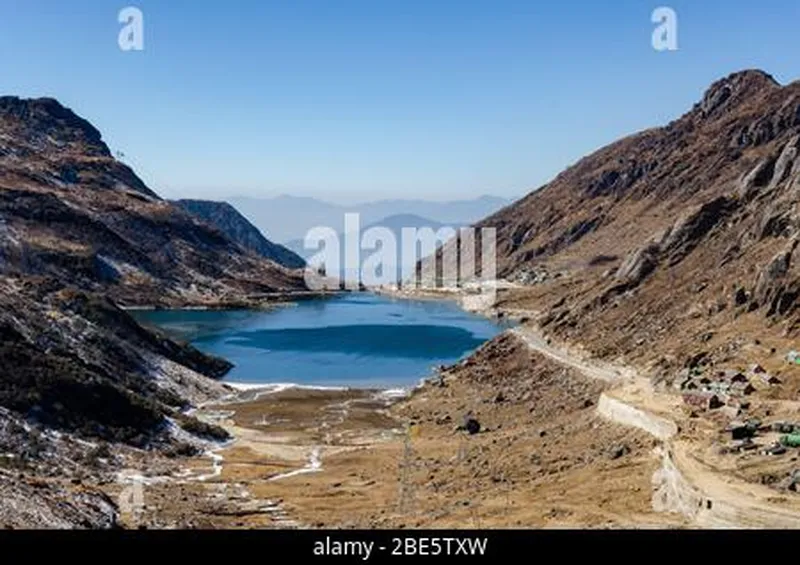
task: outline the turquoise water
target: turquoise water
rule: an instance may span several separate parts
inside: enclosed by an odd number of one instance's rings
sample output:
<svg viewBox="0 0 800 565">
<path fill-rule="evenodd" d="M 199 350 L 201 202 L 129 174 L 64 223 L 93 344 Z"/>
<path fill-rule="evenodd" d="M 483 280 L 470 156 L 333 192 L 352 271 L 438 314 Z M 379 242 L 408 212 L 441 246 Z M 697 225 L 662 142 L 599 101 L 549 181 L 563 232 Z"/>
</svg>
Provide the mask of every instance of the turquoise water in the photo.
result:
<svg viewBox="0 0 800 565">
<path fill-rule="evenodd" d="M 464 312 L 454 304 L 446 301 L 403 300 L 358 293 L 328 299 L 304 301 L 270 311 L 145 311 L 134 313 L 140 320 L 157 325 L 167 332 L 192 343 L 202 351 L 229 359 L 235 366 L 224 380 L 246 383 L 292 383 L 315 386 L 388 387 L 416 385 L 421 378 L 428 377 L 436 365 L 454 363 L 503 330 L 504 326 L 486 318 Z"/>
</svg>

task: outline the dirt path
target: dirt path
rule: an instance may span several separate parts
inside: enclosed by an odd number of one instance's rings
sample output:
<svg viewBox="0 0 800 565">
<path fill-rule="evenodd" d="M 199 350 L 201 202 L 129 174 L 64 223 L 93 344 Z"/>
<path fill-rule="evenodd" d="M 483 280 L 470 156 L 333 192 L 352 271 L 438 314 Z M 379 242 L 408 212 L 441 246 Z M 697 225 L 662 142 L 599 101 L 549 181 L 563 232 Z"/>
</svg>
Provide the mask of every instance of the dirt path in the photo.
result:
<svg viewBox="0 0 800 565">
<path fill-rule="evenodd" d="M 680 402 L 676 396 L 655 391 L 647 379 L 638 375 L 633 369 L 592 360 L 578 352 L 552 344 L 533 328 L 520 327 L 510 330 L 532 349 L 559 363 L 573 368 L 590 378 L 612 383 L 613 387 L 603 394 L 598 405 L 598 414 L 620 424 L 640 428 L 664 443 L 659 450 L 664 463 L 654 477 L 654 508 L 683 514 L 699 527 L 720 528 L 800 528 L 800 502 L 794 497 L 783 496 L 765 486 L 749 483 L 712 469 L 694 455 L 699 446 L 678 437 L 677 409 Z"/>
<path fill-rule="evenodd" d="M 588 361 L 576 352 L 555 346 L 534 329 L 529 327 L 517 327 L 510 331 L 520 338 L 531 348 L 560 364 L 569 366 L 589 377 L 611 383 L 619 383 L 625 381 L 630 381 L 636 378 L 636 373 L 626 367 L 619 367 L 597 361 Z"/>
</svg>

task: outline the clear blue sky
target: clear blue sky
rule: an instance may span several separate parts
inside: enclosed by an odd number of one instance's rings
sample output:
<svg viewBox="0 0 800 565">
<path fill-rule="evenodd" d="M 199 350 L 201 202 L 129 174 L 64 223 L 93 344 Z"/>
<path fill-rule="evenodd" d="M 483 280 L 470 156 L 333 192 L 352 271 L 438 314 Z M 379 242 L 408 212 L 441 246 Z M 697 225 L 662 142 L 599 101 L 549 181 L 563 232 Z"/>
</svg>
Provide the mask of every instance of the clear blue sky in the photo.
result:
<svg viewBox="0 0 800 565">
<path fill-rule="evenodd" d="M 655 2 L 639 0 L 526 0 L 258 0 L 0 0 L 0 93 L 56 97 L 99 127 L 113 150 L 120 150 L 151 187 L 166 197 L 222 197 L 235 194 L 264 195 L 287 193 L 315 195 L 337 200 L 356 193 L 366 198 L 414 196 L 442 199 L 483 194 L 520 195 L 537 186 L 586 153 L 625 134 L 664 123 L 689 109 L 713 80 L 742 68 L 761 67 L 785 83 L 800 78 L 798 51 L 800 4 L 797 0 L 690 0 Z M 117 45 L 119 10 L 129 4 L 140 7 L 145 16 L 145 51 L 124 53 Z M 651 11 L 663 3 L 678 13 L 678 52 L 656 52 L 651 45 Z"/>
</svg>

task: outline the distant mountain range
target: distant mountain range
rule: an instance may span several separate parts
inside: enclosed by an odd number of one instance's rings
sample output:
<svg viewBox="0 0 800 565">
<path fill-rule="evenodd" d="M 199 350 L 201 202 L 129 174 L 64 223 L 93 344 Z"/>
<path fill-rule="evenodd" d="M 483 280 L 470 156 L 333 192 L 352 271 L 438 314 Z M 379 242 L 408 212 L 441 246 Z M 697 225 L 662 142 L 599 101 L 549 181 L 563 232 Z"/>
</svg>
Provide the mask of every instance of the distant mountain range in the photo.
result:
<svg viewBox="0 0 800 565">
<path fill-rule="evenodd" d="M 430 201 L 418 199 L 402 199 L 380 200 L 352 205 L 339 205 L 308 197 L 284 195 L 272 198 L 264 199 L 248 197 L 233 197 L 225 199 L 235 207 L 271 241 L 285 244 L 296 251 L 289 242 L 303 239 L 310 229 L 320 226 L 330 227 L 337 232 L 344 232 L 344 214 L 349 212 L 360 213 L 360 225 L 366 226 L 381 222 L 387 218 L 405 215 L 420 217 L 441 225 L 453 225 L 472 224 L 496 212 L 510 204 L 511 200 L 493 196 L 482 196 L 472 199 L 448 201 Z"/>
</svg>

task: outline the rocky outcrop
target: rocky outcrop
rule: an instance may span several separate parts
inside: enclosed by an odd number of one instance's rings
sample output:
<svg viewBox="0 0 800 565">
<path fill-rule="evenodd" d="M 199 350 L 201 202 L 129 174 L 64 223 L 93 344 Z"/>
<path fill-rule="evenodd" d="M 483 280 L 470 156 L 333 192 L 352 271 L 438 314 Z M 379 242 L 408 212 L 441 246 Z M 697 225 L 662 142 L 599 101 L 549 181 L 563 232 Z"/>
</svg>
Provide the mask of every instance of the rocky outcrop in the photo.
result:
<svg viewBox="0 0 800 565">
<path fill-rule="evenodd" d="M 153 362 L 160 359 L 173 362 L 209 381 L 204 399 L 193 392 L 194 401 L 216 398 L 222 391 L 211 379 L 219 378 L 232 367 L 227 361 L 206 356 L 189 345 L 177 343 L 165 336 L 140 327 L 130 316 L 106 299 L 74 291 L 47 291 L 45 287 L 27 293 L 5 287 L 0 318 L 0 406 L 42 425 L 86 437 L 143 446 L 171 440 L 164 419 L 189 406 L 186 388 L 157 372 Z"/>
<path fill-rule="evenodd" d="M 725 196 L 721 196 L 701 205 L 695 210 L 684 216 L 680 217 L 669 231 L 662 244 L 662 251 L 668 257 L 671 264 L 678 263 L 702 243 L 703 239 L 713 229 L 726 219 L 736 209 L 736 203 Z"/>
<path fill-rule="evenodd" d="M 651 239 L 638 248 L 629 253 L 615 273 L 615 279 L 623 284 L 616 286 L 617 290 L 625 290 L 638 286 L 664 261 L 669 265 L 673 265 L 681 261 L 698 246 L 702 244 L 703 239 L 735 209 L 735 203 L 725 197 L 720 197 L 698 207 L 694 210 L 678 219 L 675 223 L 662 233 Z"/>
<path fill-rule="evenodd" d="M 4 150 L 4 154 L 14 153 L 21 156 L 26 156 L 24 145 L 40 150 L 50 147 L 65 148 L 71 146 L 80 146 L 85 156 L 100 157 L 110 157 L 111 153 L 101 137 L 101 133 L 85 119 L 81 118 L 52 98 L 24 99 L 14 96 L 1 96 L 0 101 L 0 117 L 8 124 L 15 122 L 20 126 L 14 132 L 20 134 L 15 143 L 23 146 L 9 149 L 8 145 Z"/>
<path fill-rule="evenodd" d="M 185 200 L 175 200 L 175 204 L 202 221 L 219 230 L 235 242 L 265 258 L 291 269 L 303 268 L 306 263 L 304 259 L 284 246 L 273 243 L 263 236 L 259 230 L 231 205 L 225 202 L 219 202 L 199 200 Z"/>
<path fill-rule="evenodd" d="M 782 250 L 773 257 L 759 272 L 754 287 L 752 308 L 765 307 L 768 316 L 780 315 L 784 316 L 792 312 L 796 307 L 796 303 L 800 295 L 800 277 L 791 274 L 792 258 L 800 239 L 795 238 Z"/>
<path fill-rule="evenodd" d="M 796 136 L 787 143 L 778 157 L 775 163 L 772 176 L 769 187 L 774 188 L 800 173 L 800 136 Z"/>
<path fill-rule="evenodd" d="M 637 286 L 649 275 L 657 268 L 661 249 L 660 242 L 656 241 L 651 241 L 640 248 L 635 250 L 629 254 L 620 266 L 615 274 L 616 279 L 625 283 L 626 287 L 632 287 Z"/>
<path fill-rule="evenodd" d="M 26 99 L 10 96 L 0 97 L 0 131 L 4 134 L 0 141 L 0 168 L 6 176 L 11 176 L 19 181 L 57 188 L 65 188 L 77 185 L 90 185 L 96 189 L 106 189 L 132 192 L 142 198 L 158 199 L 157 195 L 126 165 L 113 158 L 99 131 L 86 120 L 51 98 Z"/>
<path fill-rule="evenodd" d="M 745 104 L 766 92 L 779 88 L 779 83 L 769 74 L 759 70 L 748 70 L 734 73 L 713 83 L 706 91 L 701 102 L 694 109 L 705 119 L 714 118 L 727 112 L 732 112 L 740 105 Z"/>
</svg>

